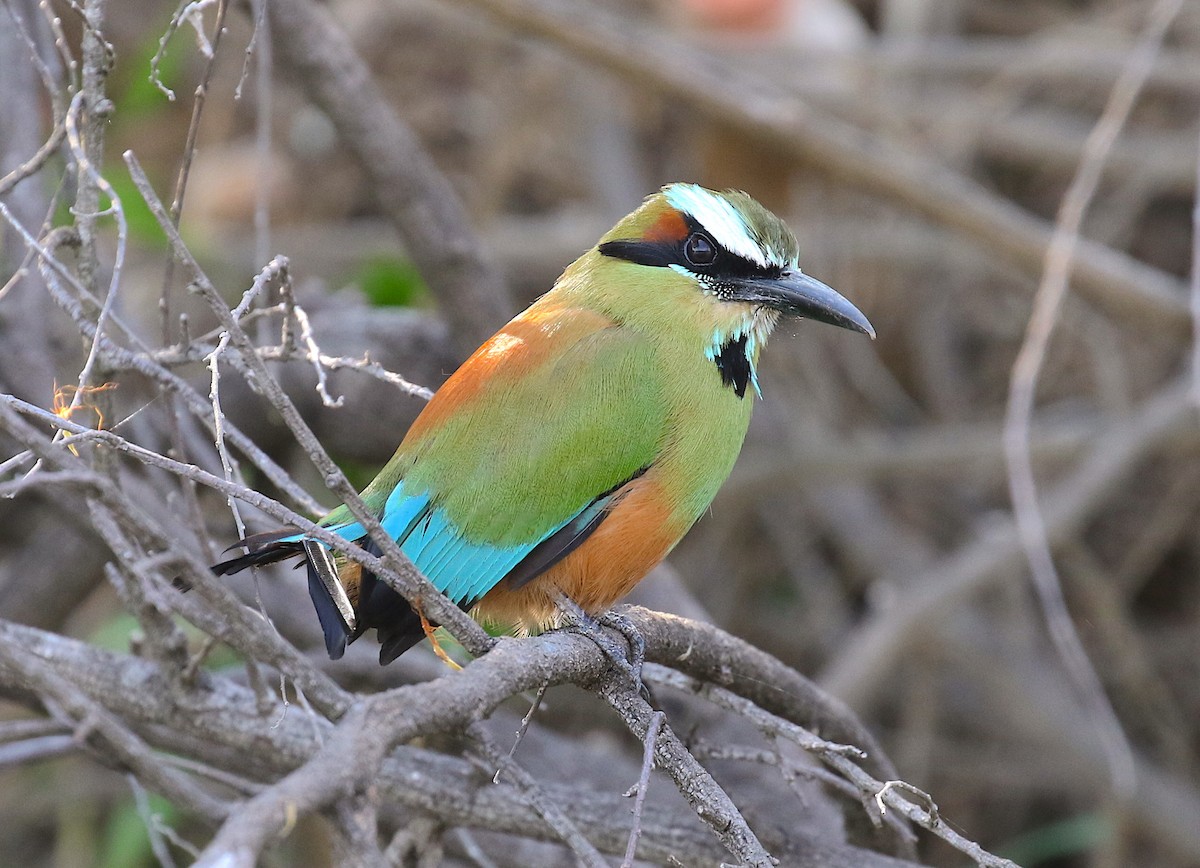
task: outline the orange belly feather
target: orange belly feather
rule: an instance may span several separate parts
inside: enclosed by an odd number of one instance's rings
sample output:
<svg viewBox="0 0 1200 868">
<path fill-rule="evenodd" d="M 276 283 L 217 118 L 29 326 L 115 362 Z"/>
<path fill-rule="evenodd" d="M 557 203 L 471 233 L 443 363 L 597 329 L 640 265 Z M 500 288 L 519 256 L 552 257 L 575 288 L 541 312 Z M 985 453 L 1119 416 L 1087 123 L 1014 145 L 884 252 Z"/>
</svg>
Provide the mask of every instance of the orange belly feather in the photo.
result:
<svg viewBox="0 0 1200 868">
<path fill-rule="evenodd" d="M 503 580 L 482 599 L 475 613 L 481 619 L 534 631 L 557 625 L 558 617 L 553 590 L 557 588 L 591 614 L 603 612 L 625 595 L 660 562 L 683 536 L 691 524 L 678 519 L 653 468 L 643 476 L 628 483 L 618 503 L 586 541 L 560 562 L 525 586 L 512 590 Z"/>
</svg>

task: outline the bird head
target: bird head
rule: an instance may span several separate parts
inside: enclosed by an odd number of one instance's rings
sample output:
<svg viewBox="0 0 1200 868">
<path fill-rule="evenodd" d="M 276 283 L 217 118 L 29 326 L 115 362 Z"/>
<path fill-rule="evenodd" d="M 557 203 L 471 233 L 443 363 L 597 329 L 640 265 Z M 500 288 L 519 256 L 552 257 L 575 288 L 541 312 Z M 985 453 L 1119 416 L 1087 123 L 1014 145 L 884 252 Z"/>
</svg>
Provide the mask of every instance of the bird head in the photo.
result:
<svg viewBox="0 0 1200 868">
<path fill-rule="evenodd" d="M 716 346 L 743 334 L 760 346 L 780 315 L 804 317 L 875 336 L 874 328 L 858 309 L 830 287 L 800 271 L 798 243 L 785 223 L 745 193 L 734 191 L 717 192 L 689 183 L 674 183 L 651 196 L 603 237 L 590 258 L 591 280 L 597 293 L 603 293 L 610 312 L 623 319 L 680 318 L 680 311 L 691 311 L 688 320 L 709 331 Z"/>
</svg>

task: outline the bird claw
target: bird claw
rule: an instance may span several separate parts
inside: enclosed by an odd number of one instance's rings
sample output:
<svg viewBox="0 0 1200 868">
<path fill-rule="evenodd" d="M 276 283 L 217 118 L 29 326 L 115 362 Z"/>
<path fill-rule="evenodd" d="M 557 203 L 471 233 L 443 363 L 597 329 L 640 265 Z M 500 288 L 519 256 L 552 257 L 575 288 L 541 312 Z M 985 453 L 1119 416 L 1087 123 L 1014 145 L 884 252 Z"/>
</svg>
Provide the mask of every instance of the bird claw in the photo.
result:
<svg viewBox="0 0 1200 868">
<path fill-rule="evenodd" d="M 595 618 L 588 614 L 574 602 L 563 596 L 557 601 L 567 620 L 566 629 L 573 629 L 591 639 L 619 670 L 624 673 L 646 701 L 653 703 L 652 693 L 642 680 L 642 671 L 645 660 L 645 640 L 631 620 L 622 614 L 610 610 Z M 621 634 L 628 644 L 626 649 L 604 632 L 603 627 L 608 627 Z"/>
<path fill-rule="evenodd" d="M 620 633 L 626 640 L 629 646 L 629 652 L 626 661 L 633 681 L 643 693 L 645 698 L 649 699 L 649 692 L 642 680 L 642 671 L 645 660 L 645 639 L 635 625 L 628 617 L 613 610 L 608 610 L 596 619 L 599 626 L 608 627 Z"/>
</svg>

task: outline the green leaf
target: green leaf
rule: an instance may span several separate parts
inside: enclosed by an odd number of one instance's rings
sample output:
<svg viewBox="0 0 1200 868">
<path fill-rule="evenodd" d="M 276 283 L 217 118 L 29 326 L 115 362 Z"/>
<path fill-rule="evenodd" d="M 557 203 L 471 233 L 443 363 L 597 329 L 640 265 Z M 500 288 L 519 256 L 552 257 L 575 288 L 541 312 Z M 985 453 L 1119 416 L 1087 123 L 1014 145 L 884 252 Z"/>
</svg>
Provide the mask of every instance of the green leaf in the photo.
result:
<svg viewBox="0 0 1200 868">
<path fill-rule="evenodd" d="M 118 109 L 117 120 L 130 121 L 160 113 L 172 104 L 170 100 L 150 81 L 151 65 L 159 46 L 159 34 L 165 30 L 166 24 L 164 19 L 163 26 L 150 29 L 150 34 L 138 48 L 136 54 L 125 67 L 129 72 L 124 80 L 118 80 L 112 88 L 114 102 Z M 192 28 L 186 23 L 179 28 L 160 61 L 158 69 L 158 79 L 179 98 L 186 87 L 184 83 L 185 59 L 194 48 L 195 40 L 190 38 Z"/>
<path fill-rule="evenodd" d="M 1107 817 L 1103 813 L 1091 812 L 1044 825 L 1012 839 L 998 850 L 1000 854 L 1027 868 L 1055 859 L 1088 852 L 1101 846 L 1112 834 L 1112 827 Z"/>
<path fill-rule="evenodd" d="M 366 260 L 355 276 L 355 282 L 359 285 L 371 304 L 375 306 L 393 306 L 410 307 L 426 305 L 429 301 L 429 291 L 417 270 L 409 261 L 396 257 L 379 256 Z"/>
<path fill-rule="evenodd" d="M 107 650 L 124 653 L 129 651 L 130 636 L 139 628 L 136 618 L 127 612 L 122 611 L 115 614 L 95 629 L 88 638 L 89 643 Z"/>
<path fill-rule="evenodd" d="M 107 822 L 97 864 L 98 868 L 137 868 L 154 865 L 148 831 L 132 797 L 115 806 Z M 174 823 L 178 818 L 178 813 L 172 804 L 156 794 L 149 794 L 151 812 L 162 817 L 166 823 Z"/>
<path fill-rule="evenodd" d="M 127 223 L 130 239 L 166 249 L 166 238 L 153 214 L 141 196 L 126 168 L 122 165 L 120 172 L 111 172 L 107 178 L 115 193 L 120 199 Z"/>
</svg>

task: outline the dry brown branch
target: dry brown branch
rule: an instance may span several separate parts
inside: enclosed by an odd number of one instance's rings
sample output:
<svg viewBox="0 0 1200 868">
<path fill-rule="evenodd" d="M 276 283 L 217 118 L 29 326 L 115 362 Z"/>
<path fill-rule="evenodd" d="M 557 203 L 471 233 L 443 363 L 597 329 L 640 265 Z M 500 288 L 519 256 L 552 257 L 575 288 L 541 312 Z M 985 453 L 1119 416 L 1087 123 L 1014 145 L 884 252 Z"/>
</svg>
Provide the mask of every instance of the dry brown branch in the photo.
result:
<svg viewBox="0 0 1200 868">
<path fill-rule="evenodd" d="M 1008 521 L 982 530 L 976 541 L 933 565 L 894 607 L 866 621 L 847 644 L 852 651 L 834 663 L 820 680 L 824 687 L 853 706 L 862 704 L 886 679 L 905 648 L 920 640 L 921 633 L 966 595 L 977 593 L 1006 574 L 1007 570 L 1024 558 L 1015 526 Z M 1055 486 L 1041 499 L 1050 544 L 1074 535 L 1143 458 L 1157 450 L 1177 432 L 1192 424 L 1183 384 L 1175 383 L 1138 408 L 1134 416 L 1111 425 L 1071 475 Z"/>
<path fill-rule="evenodd" d="M 207 42 L 207 57 L 199 83 L 195 90 L 192 108 L 169 212 L 171 225 L 178 229 L 192 164 L 195 157 L 197 138 L 220 43 L 225 30 L 225 22 L 229 0 L 217 0 L 213 34 L 210 42 L 199 29 L 199 10 L 193 11 L 199 37 Z M 170 343 L 172 323 L 171 299 L 175 261 L 173 255 L 169 255 L 164 270 L 159 306 L 161 337 L 163 344 Z M 151 80 L 173 100 L 174 94 L 165 89 L 158 77 L 157 66 L 168 40 L 190 4 L 181 4 L 161 40 L 159 50 L 152 63 Z"/>
<path fill-rule="evenodd" d="M 1058 820 L 1087 821 L 1098 837 L 1066 858 L 1183 868 L 1200 854 L 1200 795 L 1194 783 L 1196 498 L 1188 492 L 1198 442 L 1182 362 L 1183 268 L 1181 154 L 1194 154 L 1196 18 L 1186 7 L 1098 186 L 1081 261 L 1028 418 L 1030 459 L 1049 492 L 1047 528 L 1080 629 L 1135 749 L 1137 798 L 1117 809 L 1087 712 L 1070 697 L 1020 582 L 1021 546 L 1003 511 L 1002 388 L 1028 316 L 1028 283 L 1051 236 L 1045 221 L 1070 179 L 1064 174 L 1151 5 L 1024 3 L 1021 22 L 992 0 L 930 5 L 908 48 L 885 20 L 862 48 L 835 61 L 788 46 L 702 45 L 632 12 L 522 0 L 443 4 L 338 3 L 339 22 L 309 0 L 257 2 L 213 31 L 223 0 L 180 5 L 200 56 L 152 67 L 156 84 L 206 90 L 203 114 L 165 104 L 128 125 L 130 37 L 150 44 L 126 4 L 62 5 L 65 24 L 30 19 L 31 0 L 4 0 L 30 23 L 30 39 L 0 31 L 0 45 L 42 53 L 0 98 L 31 125 L 0 125 L 0 160 L 25 180 L 0 181 L 0 344 L 0 719 L 0 847 L 26 846 L 65 814 L 57 790 L 29 783 L 72 762 L 110 817 L 125 809 L 146 825 L 146 852 L 163 863 L 270 857 L 288 863 L 317 836 L 341 864 L 531 865 L 564 861 L 886 867 L 969 858 L 988 865 L 1027 831 L 1046 841 Z M 454 675 L 421 649 L 380 669 L 368 636 L 329 662 L 295 572 L 216 582 L 207 567 L 234 535 L 224 503 L 238 504 L 251 530 L 291 524 L 433 606 L 439 599 L 395 552 L 374 558 L 311 522 L 326 504 L 356 498 L 337 466 L 365 475 L 388 456 L 429 391 L 510 310 L 470 220 L 480 223 L 518 297 L 533 297 L 645 189 L 680 178 L 715 184 L 701 138 L 717 125 L 761 168 L 759 193 L 787 186 L 807 259 L 886 324 L 875 347 L 852 347 L 803 324 L 772 340 L 746 456 L 712 511 L 671 557 L 689 584 L 650 577 L 640 590 L 659 607 L 719 618 L 771 654 L 712 626 L 630 609 L 646 640 L 659 708 L 632 693 L 591 639 L 568 633 L 492 643 L 452 609 L 476 659 Z M 104 129 L 109 152 L 137 151 L 132 169 L 191 292 L 169 294 L 180 342 L 162 347 L 154 312 L 162 243 L 95 146 L 109 91 L 118 112 Z M 428 309 L 382 309 L 363 263 L 392 260 L 397 229 L 451 327 Z M 106 421 L 51 401 L 52 381 L 119 384 L 100 398 Z M 131 654 L 11 623 L 15 619 L 88 633 L 99 620 Z M 183 164 L 192 166 L 182 222 L 156 200 Z M 867 725 L 796 670 L 819 670 L 870 718 Z M 554 44 L 513 40 L 482 20 L 481 7 Z M 536 717 L 520 721 L 532 691 L 553 683 Z M 147 794 L 166 794 L 176 811 L 168 828 Z M 854 183 L 866 197 L 818 180 L 804 166 Z M 61 117 L 67 165 L 48 157 Z M 466 217 L 446 176 L 478 210 Z M 256 73 L 253 105 L 235 98 Z"/>
<path fill-rule="evenodd" d="M 1114 794 L 1126 801 L 1136 789 L 1133 751 L 1074 627 L 1062 591 L 1038 501 L 1029 448 L 1029 437 L 1037 384 L 1068 287 L 1084 215 L 1095 194 L 1106 157 L 1127 120 L 1167 32 L 1182 7 L 1182 0 L 1161 0 L 1153 6 L 1142 37 L 1122 69 L 1103 112 L 1086 143 L 1083 158 L 1060 207 L 1026 336 L 1013 367 L 1004 431 L 1004 439 L 1015 524 L 1052 637 L 1059 654 L 1084 702 L 1089 706 L 1108 757 Z"/>
<path fill-rule="evenodd" d="M 473 721 L 505 697 L 542 684 L 571 680 L 588 685 L 604 671 L 587 668 L 566 674 L 556 670 L 562 656 L 548 651 L 536 652 L 537 665 L 501 675 L 497 686 L 482 663 L 505 660 L 497 649 L 468 669 L 477 685 L 464 695 L 437 687 L 452 708 L 440 713 L 434 700 L 400 693 L 369 700 L 371 717 L 395 725 L 367 735 L 360 705 L 347 706 L 345 694 L 328 689 L 306 669 L 271 647 L 272 636 L 241 617 L 237 607 L 225 608 L 222 625 L 211 620 L 190 596 L 175 598 L 174 607 L 197 625 L 286 670 L 327 713 L 343 715 L 335 735 L 309 763 L 279 784 L 255 796 L 254 809 L 242 809 L 209 848 L 213 858 L 252 859 L 273 829 L 284 828 L 288 810 L 318 808 L 358 792 L 392 746 L 412 738 L 418 732 L 443 732 L 465 722 L 457 716 L 469 711 Z M 765 864 L 766 855 L 731 802 L 673 736 L 664 731 L 657 750 L 661 766 L 672 773 L 703 819 L 717 829 L 736 854 Z M 652 629 L 662 616 L 636 612 L 643 633 L 673 642 L 683 635 L 694 648 L 695 663 L 724 658 L 727 673 L 771 670 L 777 684 L 787 671 L 776 662 L 712 629 L 703 630 L 674 618 L 659 631 Z M 36 409 L 10 398 L 0 410 L 0 421 L 9 432 L 20 436 L 51 468 L 81 461 L 60 447 L 40 444 L 36 432 L 16 419 L 9 405 L 37 415 Z M 607 695 L 641 738 L 653 713 L 640 699 L 621 690 Z M 806 708 L 794 694 L 784 704 L 792 714 L 837 719 L 837 704 L 808 687 L 809 700 L 815 702 L 815 709 Z M 147 532 L 150 520 L 110 490 L 102 498 L 124 522 Z M 239 486 L 192 468 L 179 467 L 192 478 L 229 491 Z M 93 488 L 98 495 L 108 487 L 104 479 L 85 473 L 76 473 L 68 484 Z M 122 439 L 110 432 L 81 433 L 72 439 L 73 444 L 83 438 L 114 443 Z M 402 722 L 414 709 L 434 718 L 412 723 L 418 730 L 404 731 Z M 143 560 L 119 543 L 115 548 L 124 560 L 136 563 Z M 208 602 L 219 602 L 213 587 L 202 584 L 199 590 Z M 145 457 L 145 452 L 130 445 L 122 449 Z M 168 459 L 157 458 L 159 466 L 172 467 Z M 163 543 L 159 532 L 151 531 L 159 546 Z M 655 645 L 650 652 L 660 655 L 665 649 Z M 791 686 L 806 684 L 795 675 Z M 595 667 L 598 654 L 593 654 L 588 667 Z M 471 690 L 488 691 L 486 700 Z M 166 566 L 177 560 L 174 556 L 163 561 Z M 376 738 L 374 749 L 365 743 Z M 507 642 L 500 649 L 520 644 Z M 226 623 L 242 632 L 231 632 Z"/>
<path fill-rule="evenodd" d="M 449 821 L 525 832 L 544 827 L 508 786 L 486 784 L 486 776 L 459 772 L 447 779 L 449 759 L 420 749 L 402 748 L 380 763 L 383 746 L 412 738 L 412 733 L 444 731 L 456 721 L 476 719 L 505 697 L 544 678 L 556 683 L 567 677 L 587 683 L 603 675 L 609 663 L 587 638 L 562 634 L 502 643 L 497 651 L 460 674 L 369 699 L 334 729 L 347 737 L 325 734 L 319 744 L 307 723 L 287 717 L 278 727 L 269 725 L 277 715 L 273 709 L 260 716 L 252 693 L 221 678 L 208 679 L 204 696 L 173 695 L 163 685 L 169 677 L 157 663 L 96 652 L 81 643 L 15 625 L 1 625 L 0 644 L 23 648 L 22 653 L 70 679 L 73 686 L 141 728 L 146 728 L 164 749 L 179 750 L 184 744 L 200 750 L 206 762 L 239 762 L 237 753 L 221 756 L 217 746 L 260 745 L 265 738 L 273 746 L 243 771 L 299 767 L 284 789 L 269 788 L 251 812 L 239 807 L 237 823 L 217 840 L 225 842 L 255 841 L 288 823 L 287 799 L 296 807 L 330 798 L 330 791 L 353 785 L 353 779 L 374 774 L 384 792 L 406 804 L 428 806 Z M 607 832 L 598 831 L 623 814 L 621 797 L 615 792 L 596 801 L 556 786 L 547 793 L 556 803 L 571 806 L 569 813 L 607 852 L 623 852 L 630 827 L 626 820 Z M 641 838 L 646 857 L 663 860 L 672 847 L 678 855 L 711 853 L 669 814 L 648 806 Z M 800 854 L 788 864 L 901 865 L 861 851 L 838 853 L 837 849 L 815 847 L 812 863 Z M 0 664 L 5 688 L 37 689 L 38 677 L 26 668 L 15 672 L 6 656 Z M 270 818 L 266 829 L 250 831 L 249 816 Z M 448 679 L 459 681 L 459 688 L 449 689 Z M 118 683 L 137 689 L 114 690 Z"/>
<path fill-rule="evenodd" d="M 435 167 L 411 131 L 386 102 L 348 38 L 325 9 L 310 0 L 278 0 L 272 20 L 281 65 L 300 82 L 310 99 L 331 118 L 343 143 L 355 157 L 361 170 L 371 178 L 375 196 L 403 239 L 406 250 L 430 286 L 451 327 L 456 346 L 464 356 L 494 332 L 496 325 L 513 313 L 507 290 L 500 276 L 485 258 L 482 245 L 471 229 L 457 194 Z"/>
</svg>

